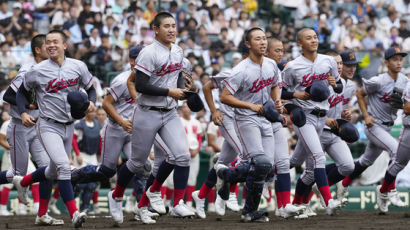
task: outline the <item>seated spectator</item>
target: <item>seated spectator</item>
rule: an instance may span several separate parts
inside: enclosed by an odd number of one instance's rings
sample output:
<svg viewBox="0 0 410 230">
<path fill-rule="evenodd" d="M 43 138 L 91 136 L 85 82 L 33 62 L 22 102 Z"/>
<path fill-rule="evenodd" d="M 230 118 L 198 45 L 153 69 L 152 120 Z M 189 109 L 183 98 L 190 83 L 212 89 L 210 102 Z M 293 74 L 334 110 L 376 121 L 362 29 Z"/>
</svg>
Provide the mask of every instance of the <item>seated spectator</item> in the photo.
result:
<svg viewBox="0 0 410 230">
<path fill-rule="evenodd" d="M 203 50 L 209 49 L 211 43 L 211 39 L 208 37 L 207 32 L 207 31 L 204 25 L 200 25 L 198 29 L 197 36 L 195 38 L 195 43 L 200 46 Z M 228 38 L 229 36 L 229 30 L 228 32 Z"/>
<path fill-rule="evenodd" d="M 17 63 L 17 62 L 13 55 L 10 54 L 10 47 L 8 43 L 7 42 L 3 42 L 0 46 L 1 53 L 0 58 L 0 67 L 2 67 L 1 71 L 6 74 L 8 74 L 8 70 L 4 68 L 10 68 L 14 67 Z"/>
<path fill-rule="evenodd" d="M 232 6 L 226 9 L 225 8 L 224 14 L 226 22 L 227 21 L 231 21 L 231 19 L 238 19 L 241 11 L 243 7 L 241 1 L 237 0 L 235 0 L 232 5 Z"/>
<path fill-rule="evenodd" d="M 91 47 L 91 49 L 95 49 L 101 46 L 102 42 L 101 37 L 100 39 L 98 28 L 93 28 L 91 31 L 91 36 L 89 38 L 90 43 Z"/>
<path fill-rule="evenodd" d="M 123 42 L 122 44 L 123 38 L 120 34 L 120 30 L 119 27 L 115 26 L 113 29 L 113 33 L 110 37 L 110 43 L 114 46 L 124 47 L 123 46 Z"/>
<path fill-rule="evenodd" d="M 380 19 L 380 23 L 386 25 L 386 29 L 389 30 L 393 27 L 395 27 L 399 28 L 400 26 L 400 20 L 398 16 L 398 14 L 394 6 L 389 6 L 387 9 L 387 16 L 384 17 Z"/>
<path fill-rule="evenodd" d="M 410 31 L 407 27 L 407 20 L 403 18 L 401 19 L 400 19 L 399 36 L 403 38 L 403 39 L 407 39 L 405 38 L 410 37 Z"/>
<path fill-rule="evenodd" d="M 54 14 L 51 23 L 51 27 L 54 28 L 59 28 L 63 26 L 63 24 L 71 18 L 70 13 L 70 4 L 68 0 L 63 0 L 61 3 L 61 9 Z"/>
<path fill-rule="evenodd" d="M 250 24 L 249 13 L 248 13 L 245 11 L 241 11 L 240 14 L 238 21 L 239 26 L 243 29 L 245 30 L 249 28 L 250 28 Z"/>
<path fill-rule="evenodd" d="M 157 14 L 156 10 L 155 9 L 156 2 L 152 0 L 148 0 L 146 4 L 146 10 L 144 12 L 143 16 L 145 20 L 149 23 L 151 23 L 154 18 Z"/>
<path fill-rule="evenodd" d="M 332 28 L 330 23 L 328 22 L 326 14 L 321 14 L 319 18 L 318 22 L 316 22 L 313 28 L 316 32 L 318 37 L 319 43 L 319 50 L 325 50 L 330 49 L 330 36 L 332 32 Z"/>
<path fill-rule="evenodd" d="M 348 36 L 343 39 L 338 49 L 340 50 L 344 50 L 348 49 L 356 51 L 362 50 L 362 46 L 360 41 L 358 40 L 356 36 L 357 32 L 357 28 L 356 27 L 352 27 L 349 29 L 349 33 Z"/>
<path fill-rule="evenodd" d="M 272 20 L 271 29 L 272 37 L 279 38 L 281 34 L 282 25 L 280 20 L 279 18 L 275 18 Z"/>
<path fill-rule="evenodd" d="M 369 12 L 373 10 L 375 10 L 373 5 L 369 4 L 367 4 L 367 0 L 358 0 L 358 1 L 355 5 L 353 9 L 352 14 L 355 18 L 356 20 L 365 19 Z"/>
<path fill-rule="evenodd" d="M 318 4 L 316 0 L 304 0 L 306 1 L 301 1 L 301 3 L 297 8 L 296 15 L 296 19 L 299 20 L 303 20 L 309 18 L 315 20 L 316 20 L 318 13 L 319 13 L 318 8 Z"/>
<path fill-rule="evenodd" d="M 367 35 L 362 41 L 362 46 L 363 50 L 374 51 L 372 50 L 376 48 L 376 44 L 381 42 L 381 40 L 376 37 L 376 27 L 373 25 L 371 25 L 367 27 Z"/>
<path fill-rule="evenodd" d="M 352 17 L 348 16 L 346 17 L 345 17 L 341 25 L 335 27 L 331 35 L 330 42 L 331 40 L 331 48 L 333 49 L 337 48 L 340 42 L 347 36 L 348 36 L 348 32 L 350 28 L 353 24 L 353 20 Z"/>
<path fill-rule="evenodd" d="M 12 17 L 13 13 L 8 10 L 8 5 L 7 1 L 1 1 L 0 4 L 0 20 L 2 20 Z"/>
<path fill-rule="evenodd" d="M 384 42 L 384 46 L 386 47 L 390 47 L 394 45 L 392 44 L 395 44 L 395 46 L 401 46 L 401 45 L 403 41 L 403 37 L 402 39 L 399 35 L 399 31 L 397 27 L 392 27 L 390 30 L 390 36 L 385 38 Z"/>
<path fill-rule="evenodd" d="M 131 39 L 132 44 L 141 45 L 145 46 L 151 44 L 153 41 L 153 35 L 151 31 L 149 31 L 149 26 L 147 22 L 144 22 L 141 26 L 140 30 L 138 34 L 134 34 Z"/>
<path fill-rule="evenodd" d="M 97 52 L 97 62 L 99 65 L 104 67 L 106 71 L 111 71 L 112 67 L 112 62 L 111 51 L 112 47 L 110 43 L 109 35 L 105 34 L 104 33 L 101 37 L 101 45 L 98 47 Z"/>
<path fill-rule="evenodd" d="M 22 35 L 18 36 L 17 43 L 15 47 L 14 45 L 11 49 L 11 51 L 12 55 L 16 58 L 14 59 L 17 60 L 17 64 L 24 64 L 20 62 L 28 56 L 29 56 L 31 52 L 31 44 L 29 40 L 28 42 L 27 36 L 24 34 L 20 34 Z"/>
</svg>

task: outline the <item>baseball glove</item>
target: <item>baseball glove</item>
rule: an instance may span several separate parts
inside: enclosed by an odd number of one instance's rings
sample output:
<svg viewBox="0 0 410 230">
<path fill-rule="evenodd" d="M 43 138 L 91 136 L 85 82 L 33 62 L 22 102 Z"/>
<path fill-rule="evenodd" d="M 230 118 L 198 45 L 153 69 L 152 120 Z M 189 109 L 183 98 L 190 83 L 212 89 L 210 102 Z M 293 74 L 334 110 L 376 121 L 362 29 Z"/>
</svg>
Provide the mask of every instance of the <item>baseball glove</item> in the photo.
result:
<svg viewBox="0 0 410 230">
<path fill-rule="evenodd" d="M 183 76 L 185 81 L 185 85 L 186 89 L 193 92 L 197 92 L 197 88 L 193 79 L 191 73 L 188 69 L 183 68 L 181 71 L 182 76 Z"/>
<path fill-rule="evenodd" d="M 38 106 L 36 98 L 36 94 L 34 90 L 33 89 L 29 91 L 29 97 L 26 97 L 29 104 L 30 106 L 31 104 L 36 106 L 38 109 Z"/>
<path fill-rule="evenodd" d="M 403 103 L 402 99 L 403 89 L 402 89 L 395 87 L 393 90 L 392 95 L 390 100 L 390 104 L 392 107 L 393 108 L 399 109 L 403 109 Z"/>
</svg>

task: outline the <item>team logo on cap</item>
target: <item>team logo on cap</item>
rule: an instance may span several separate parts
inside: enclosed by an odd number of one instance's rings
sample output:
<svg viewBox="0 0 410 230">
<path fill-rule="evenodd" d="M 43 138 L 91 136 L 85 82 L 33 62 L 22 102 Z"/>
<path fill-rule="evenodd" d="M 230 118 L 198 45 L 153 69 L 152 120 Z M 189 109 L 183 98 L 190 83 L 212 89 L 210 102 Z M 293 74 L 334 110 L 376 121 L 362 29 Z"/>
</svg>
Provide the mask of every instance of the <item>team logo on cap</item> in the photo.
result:
<svg viewBox="0 0 410 230">
<path fill-rule="evenodd" d="M 355 57 L 354 53 L 349 53 L 349 59 L 351 60 L 355 59 Z"/>
<path fill-rule="evenodd" d="M 397 53 L 401 51 L 400 50 L 397 46 L 395 49 L 396 54 Z"/>
</svg>

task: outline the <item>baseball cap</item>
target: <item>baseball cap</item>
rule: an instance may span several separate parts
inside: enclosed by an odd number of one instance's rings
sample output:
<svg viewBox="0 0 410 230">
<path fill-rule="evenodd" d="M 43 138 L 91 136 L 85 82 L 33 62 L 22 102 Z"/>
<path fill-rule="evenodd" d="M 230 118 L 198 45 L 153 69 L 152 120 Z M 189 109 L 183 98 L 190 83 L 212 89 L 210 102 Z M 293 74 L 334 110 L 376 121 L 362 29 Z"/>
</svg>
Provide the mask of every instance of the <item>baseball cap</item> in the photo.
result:
<svg viewBox="0 0 410 230">
<path fill-rule="evenodd" d="M 356 127 L 351 123 L 343 119 L 337 119 L 339 130 L 333 130 L 335 134 L 340 136 L 341 139 L 349 143 L 351 143 L 356 142 L 359 138 L 360 136 L 358 131 Z"/>
<path fill-rule="evenodd" d="M 138 46 L 134 46 L 129 49 L 129 58 L 134 58 L 138 57 L 139 54 L 143 47 L 140 45 L 136 45 Z"/>
<path fill-rule="evenodd" d="M 272 22 L 273 23 L 280 23 L 280 19 L 276 17 L 275 17 Z"/>
<path fill-rule="evenodd" d="M 13 5 L 13 10 L 14 8 L 18 8 L 22 9 L 22 4 L 18 2 L 15 2 Z"/>
<path fill-rule="evenodd" d="M 141 24 L 141 29 L 144 28 L 149 29 L 150 27 L 147 21 L 144 20 Z"/>
<path fill-rule="evenodd" d="M 327 100 L 330 95 L 330 91 L 328 85 L 322 81 L 314 81 L 311 86 L 309 86 L 304 90 L 309 93 L 312 101 L 319 102 L 323 102 L 321 101 Z"/>
<path fill-rule="evenodd" d="M 70 109 L 71 115 L 74 119 L 81 119 L 84 117 L 90 103 L 88 99 L 88 95 L 83 92 L 79 91 L 71 91 L 73 92 L 69 92 L 67 96 L 67 100 L 70 105 Z"/>
<path fill-rule="evenodd" d="M 235 52 L 232 56 L 232 59 L 241 59 L 242 57 L 242 56 L 239 52 Z"/>
<path fill-rule="evenodd" d="M 279 113 L 276 109 L 272 100 L 268 100 L 264 105 L 264 115 L 268 121 L 269 120 L 271 122 L 283 122 L 283 120 Z"/>
<path fill-rule="evenodd" d="M 343 51 L 340 53 L 341 59 L 342 57 L 343 64 L 348 65 L 352 65 L 357 64 L 359 63 L 356 58 L 355 53 L 351 50 L 345 50 L 347 51 Z"/>
<path fill-rule="evenodd" d="M 387 60 L 393 56 L 396 55 L 401 55 L 403 57 L 407 56 L 407 53 L 406 52 L 402 52 L 399 47 L 391 47 L 385 50 L 385 52 L 384 57 L 385 55 L 385 60 Z"/>
</svg>

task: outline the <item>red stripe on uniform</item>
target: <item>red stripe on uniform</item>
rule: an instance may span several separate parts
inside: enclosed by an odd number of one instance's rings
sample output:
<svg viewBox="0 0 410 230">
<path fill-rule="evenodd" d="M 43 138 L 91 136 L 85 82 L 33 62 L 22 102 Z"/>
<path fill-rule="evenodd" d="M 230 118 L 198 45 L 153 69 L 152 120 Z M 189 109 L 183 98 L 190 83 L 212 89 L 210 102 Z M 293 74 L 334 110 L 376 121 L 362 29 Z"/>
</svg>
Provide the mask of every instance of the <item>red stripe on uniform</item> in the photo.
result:
<svg viewBox="0 0 410 230">
<path fill-rule="evenodd" d="M 153 72 L 149 70 L 148 69 L 138 64 L 135 65 L 138 66 L 151 73 Z"/>
</svg>

